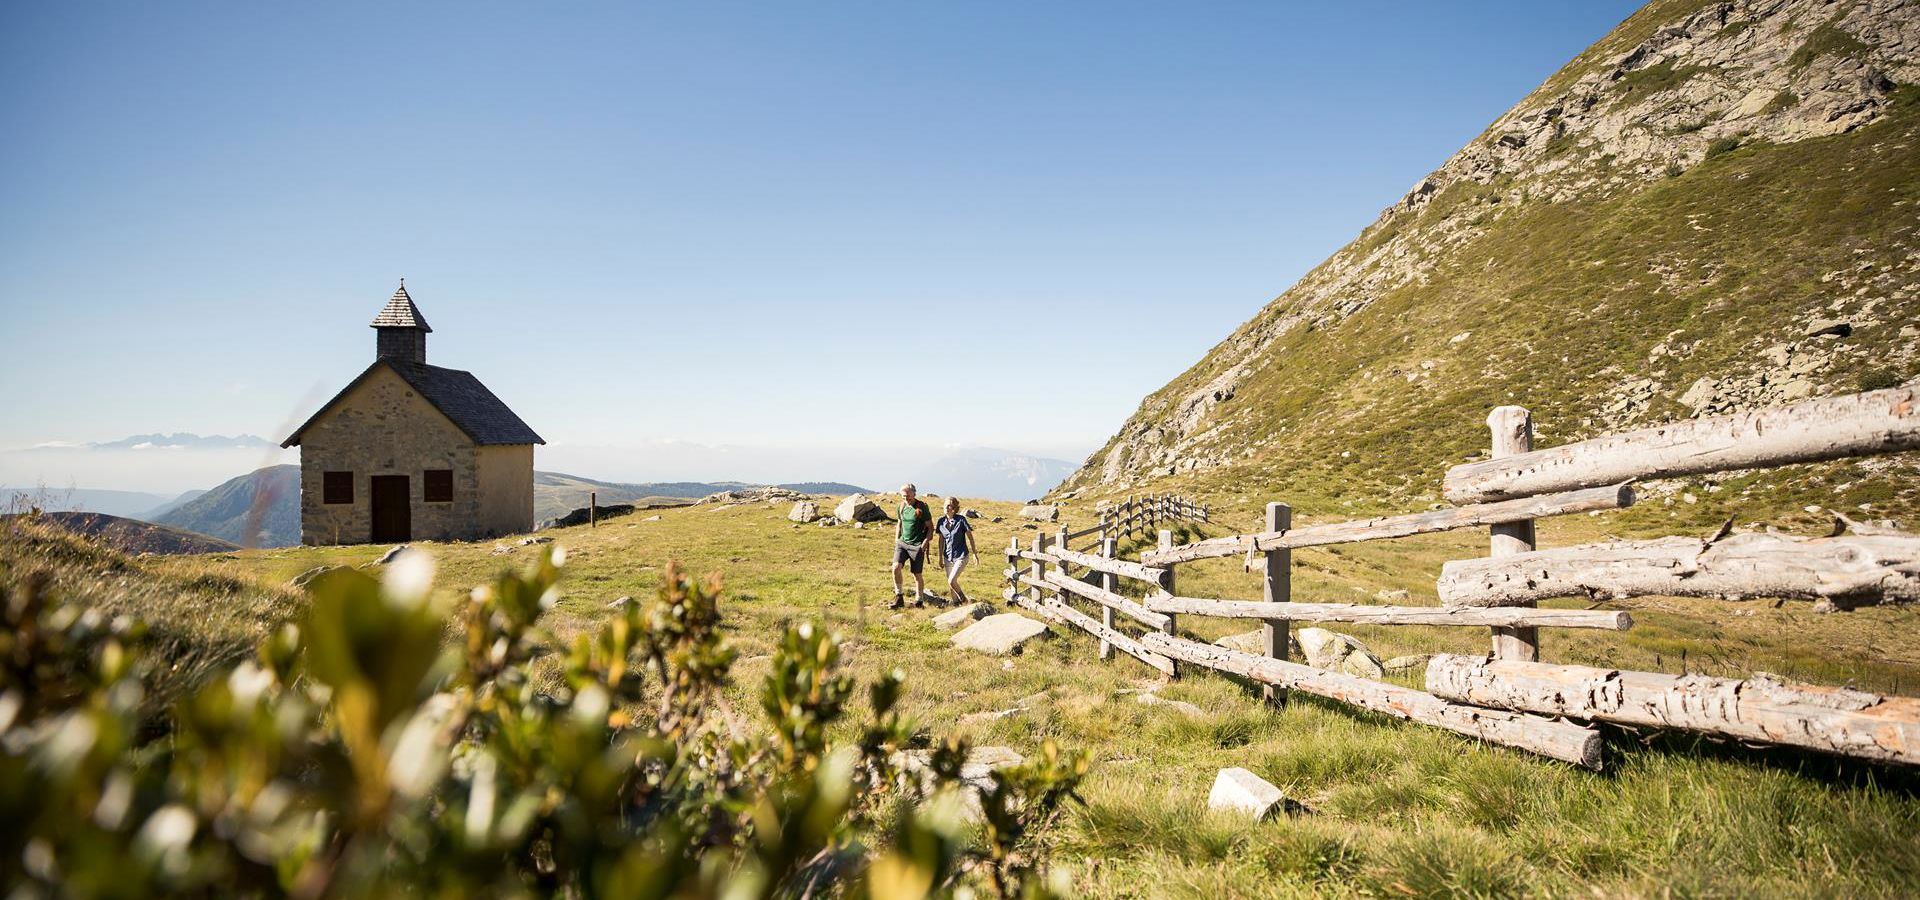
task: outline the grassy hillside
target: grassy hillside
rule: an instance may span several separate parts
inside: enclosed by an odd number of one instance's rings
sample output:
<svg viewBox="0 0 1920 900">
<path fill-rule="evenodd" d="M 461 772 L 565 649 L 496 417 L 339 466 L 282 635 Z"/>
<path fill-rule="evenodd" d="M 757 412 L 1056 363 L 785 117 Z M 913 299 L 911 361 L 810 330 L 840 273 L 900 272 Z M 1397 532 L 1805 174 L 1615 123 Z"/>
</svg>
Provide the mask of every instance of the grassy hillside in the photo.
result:
<svg viewBox="0 0 1920 900">
<path fill-rule="evenodd" d="M 265 467 L 227 481 L 156 516 L 153 520 L 159 524 L 208 535 L 243 546 L 268 547 L 286 546 L 299 542 L 299 466 L 290 464 Z"/>
<path fill-rule="evenodd" d="M 850 665 L 865 678 L 897 667 L 907 672 L 907 707 L 921 722 L 946 728 L 977 712 L 1023 711 L 963 726 L 983 742 L 1030 752 L 1047 736 L 1095 754 L 1087 805 L 1052 835 L 1054 857 L 1087 896 L 1510 895 L 1639 895 L 1902 896 L 1920 887 L 1920 782 L 1910 773 L 1688 739 L 1612 732 L 1607 772 L 1595 774 L 1307 698 L 1271 711 L 1242 683 L 1198 672 L 1156 693 L 1199 706 L 1199 716 L 1135 702 L 1133 693 L 1156 683 L 1149 670 L 1127 659 L 1100 663 L 1088 638 L 1064 633 L 1009 662 L 956 651 L 926 620 L 937 610 L 886 612 L 888 530 L 791 526 L 782 504 L 667 509 L 656 522 L 627 517 L 599 527 L 548 531 L 568 550 L 569 570 L 555 616 L 563 638 L 600 619 L 613 599 L 650 593 L 669 559 L 727 576 L 723 614 L 742 655 L 735 701 L 747 704 L 781 624 L 801 617 L 825 621 L 847 636 Z M 1820 617 L 1803 604 L 1690 603 L 1648 599 L 1619 602 L 1639 623 L 1626 634 L 1545 634 L 1548 658 L 1732 674 L 1762 669 L 1814 680 L 1909 691 L 1920 678 L 1919 609 L 1873 609 Z M 59 537 L 7 541 L 4 557 L 17 567 L 53 558 L 67 583 L 119 597 L 120 608 L 159 614 L 169 634 L 204 634 L 215 650 L 297 611 L 301 600 L 280 585 L 315 564 L 371 564 L 385 547 L 263 549 L 208 557 L 134 561 Z M 1297 553 L 1296 595 L 1307 600 L 1361 600 L 1401 588 L 1428 603 L 1439 560 L 1477 553 L 1485 535 L 1447 535 Z M 1205 813 L 1206 792 L 1216 770 L 1247 766 L 1314 809 L 1307 815 L 1253 826 Z M 530 555 L 534 548 L 486 542 L 424 545 L 441 560 L 441 584 L 457 590 Z M 1462 628 L 1352 629 L 1381 654 L 1483 649 L 1484 636 Z M 1257 597 L 1258 584 L 1227 559 L 1181 569 L 1183 594 Z M 982 546 L 1030 539 L 1009 505 L 983 503 Z M 1583 517 L 1543 524 L 1543 544 L 1591 540 L 1610 520 Z M 1208 639 L 1236 630 L 1230 624 L 1183 617 L 1188 635 Z M 967 582 L 977 597 L 993 595 L 997 579 L 976 569 Z M 1088 520 L 1089 508 L 1068 506 L 1075 527 Z"/>
<path fill-rule="evenodd" d="M 37 517 L 39 521 L 79 535 L 90 537 L 105 545 L 128 554 L 201 554 L 240 550 L 238 545 L 200 534 L 143 521 L 99 513 L 81 512 L 43 512 Z"/>
<path fill-rule="evenodd" d="M 1503 117 L 1343 249 L 1159 392 L 1065 486 L 1093 496 L 1171 489 L 1227 501 L 1285 499 L 1312 511 L 1419 508 L 1436 499 L 1443 470 L 1485 452 L 1487 410 L 1513 402 L 1534 410 L 1540 447 L 1614 430 L 1902 383 L 1920 372 L 1920 87 L 1894 81 L 1920 72 L 1894 35 L 1920 31 L 1920 13 L 1859 5 L 1781 4 L 1762 15 L 1742 8 L 1671 2 L 1651 4 Z M 1677 486 L 1713 500 L 1716 514 L 1762 519 L 1814 503 L 1875 516 L 1920 514 L 1920 468 L 1911 460 L 1791 472 L 1744 496 L 1754 479 Z M 1872 84 L 1847 105 L 1821 92 L 1852 77 Z"/>
</svg>

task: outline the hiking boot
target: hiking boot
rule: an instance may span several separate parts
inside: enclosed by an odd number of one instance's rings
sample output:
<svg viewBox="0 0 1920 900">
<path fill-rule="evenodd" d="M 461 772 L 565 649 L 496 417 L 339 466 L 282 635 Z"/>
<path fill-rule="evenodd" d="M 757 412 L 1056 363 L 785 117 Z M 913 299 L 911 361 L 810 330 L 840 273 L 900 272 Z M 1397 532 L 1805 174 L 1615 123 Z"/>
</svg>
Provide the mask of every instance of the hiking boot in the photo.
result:
<svg viewBox="0 0 1920 900">
<path fill-rule="evenodd" d="M 904 594 L 896 592 L 891 602 L 887 608 L 891 610 L 901 609 L 904 605 Z"/>
</svg>

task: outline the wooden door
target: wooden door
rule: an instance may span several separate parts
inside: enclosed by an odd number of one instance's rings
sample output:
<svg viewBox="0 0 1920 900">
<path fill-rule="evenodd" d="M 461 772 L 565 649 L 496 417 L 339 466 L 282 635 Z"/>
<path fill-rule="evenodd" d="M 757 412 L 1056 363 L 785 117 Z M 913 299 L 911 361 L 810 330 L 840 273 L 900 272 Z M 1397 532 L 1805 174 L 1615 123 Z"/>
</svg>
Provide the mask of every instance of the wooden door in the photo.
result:
<svg viewBox="0 0 1920 900">
<path fill-rule="evenodd" d="M 404 475 L 379 475 L 371 477 L 370 497 L 371 507 L 371 542 L 376 543 L 392 543 L 410 540 L 411 507 L 409 477 Z"/>
</svg>

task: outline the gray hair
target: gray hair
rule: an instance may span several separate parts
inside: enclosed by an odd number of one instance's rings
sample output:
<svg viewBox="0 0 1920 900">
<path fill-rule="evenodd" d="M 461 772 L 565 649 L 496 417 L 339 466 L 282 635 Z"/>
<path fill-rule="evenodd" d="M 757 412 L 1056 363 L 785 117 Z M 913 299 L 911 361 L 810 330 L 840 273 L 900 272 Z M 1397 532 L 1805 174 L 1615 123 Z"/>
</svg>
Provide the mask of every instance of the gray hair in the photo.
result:
<svg viewBox="0 0 1920 900">
<path fill-rule="evenodd" d="M 909 491 L 917 491 L 916 486 L 912 483 L 905 483 L 900 489 L 902 493 Z"/>
</svg>

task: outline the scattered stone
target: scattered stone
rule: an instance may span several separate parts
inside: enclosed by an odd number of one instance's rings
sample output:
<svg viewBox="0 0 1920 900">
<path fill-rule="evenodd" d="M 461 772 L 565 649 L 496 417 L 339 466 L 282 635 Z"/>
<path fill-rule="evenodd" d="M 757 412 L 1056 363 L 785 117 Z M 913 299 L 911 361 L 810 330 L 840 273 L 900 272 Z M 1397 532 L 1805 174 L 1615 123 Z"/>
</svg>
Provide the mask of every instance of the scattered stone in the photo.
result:
<svg viewBox="0 0 1920 900">
<path fill-rule="evenodd" d="M 1383 665 L 1384 669 L 1389 672 L 1402 672 L 1424 668 L 1432 658 L 1433 654 L 1413 654 L 1394 657 L 1386 661 Z"/>
<path fill-rule="evenodd" d="M 303 588 L 320 576 L 328 572 L 345 567 L 337 565 L 320 565 L 301 573 L 290 580 L 289 586 L 295 588 Z"/>
<path fill-rule="evenodd" d="M 803 500 L 807 498 L 806 494 L 784 488 L 768 486 L 720 491 L 706 496 L 699 500 L 696 504 L 711 504 L 734 505 L 764 501 Z"/>
<path fill-rule="evenodd" d="M 381 565 L 389 564 L 399 557 L 403 553 L 410 549 L 408 545 L 404 544 L 400 544 L 393 547 L 386 552 L 383 556 L 378 559 L 376 564 Z"/>
<path fill-rule="evenodd" d="M 1164 707 L 1192 718 L 1204 717 L 1204 711 L 1196 705 L 1189 702 L 1165 699 L 1149 692 L 1135 695 L 1135 701 L 1143 705 Z"/>
<path fill-rule="evenodd" d="M 1264 819 L 1278 809 L 1285 810 L 1290 806 L 1280 789 L 1247 769 L 1235 767 L 1220 770 L 1209 794 L 1208 805 L 1210 810 L 1228 811 L 1248 815 L 1257 820 Z"/>
<path fill-rule="evenodd" d="M 834 516 L 842 521 L 858 523 L 888 520 L 888 516 L 877 503 L 865 495 L 856 493 L 846 497 L 835 507 Z"/>
<path fill-rule="evenodd" d="M 975 602 L 952 609 L 933 617 L 931 621 L 934 627 L 940 630 L 951 630 L 985 617 L 991 614 L 992 608 L 986 603 Z"/>
<path fill-rule="evenodd" d="M 981 517 L 981 513 L 976 509 L 968 508 L 962 511 L 963 516 L 970 519 L 977 519 Z"/>
<path fill-rule="evenodd" d="M 867 526 L 865 522 L 856 521 L 852 523 L 852 527 L 856 529 L 863 529 Z"/>
<path fill-rule="evenodd" d="M 529 536 L 518 541 L 518 546 L 531 546 L 541 544 L 550 543 L 554 540 L 549 536 Z"/>
<path fill-rule="evenodd" d="M 1265 627 L 1223 637 L 1213 641 L 1215 645 L 1228 649 L 1251 654 L 1264 654 L 1266 648 Z"/>
<path fill-rule="evenodd" d="M 1374 595 L 1376 599 L 1389 602 L 1403 602 L 1410 599 L 1410 592 L 1405 589 L 1382 589 Z"/>
<path fill-rule="evenodd" d="M 839 525 L 840 521 L 837 517 L 831 516 L 826 516 L 817 520 L 815 523 L 818 527 L 833 527 Z"/>
<path fill-rule="evenodd" d="M 1354 637 L 1318 628 L 1299 629 L 1296 638 L 1310 666 L 1370 678 L 1380 678 L 1385 672 L 1380 660 Z"/>
<path fill-rule="evenodd" d="M 960 792 L 967 815 L 977 820 L 981 812 L 978 803 L 979 792 L 991 790 L 993 786 L 992 773 L 997 770 L 1022 765 L 1025 757 L 1010 748 L 998 746 L 974 747 L 961 765 L 960 780 L 976 790 L 967 790 Z M 906 750 L 897 754 L 893 760 L 902 772 L 917 779 L 924 788 L 930 785 L 932 777 L 931 764 L 932 750 Z"/>
<path fill-rule="evenodd" d="M 1004 522 L 1004 517 L 999 516 L 995 516 L 990 518 L 990 523 L 998 524 Z"/>
<path fill-rule="evenodd" d="M 1849 337 L 1854 329 L 1851 323 L 1843 320 L 1833 319 L 1816 319 L 1810 324 L 1806 333 L 1807 337 L 1831 336 L 1840 337 Z"/>
<path fill-rule="evenodd" d="M 662 515 L 657 514 L 646 517 L 642 521 L 645 522 L 654 522 L 662 520 Z"/>
<path fill-rule="evenodd" d="M 1048 633 L 1049 629 L 1044 623 L 1015 613 L 1001 613 L 983 618 L 955 634 L 950 640 L 955 646 L 993 655 L 1003 656 L 1018 653 L 1026 642 Z"/>
<path fill-rule="evenodd" d="M 787 517 L 790 521 L 803 524 L 812 522 L 821 518 L 817 503 L 810 500 L 802 500 L 796 502 L 790 510 Z"/>
<path fill-rule="evenodd" d="M 515 548 L 511 546 L 501 544 L 497 544 L 489 551 L 490 555 L 497 556 L 506 555 L 515 552 Z"/>
<path fill-rule="evenodd" d="M 635 602 L 631 596 L 621 596 L 610 602 L 607 606 L 608 609 L 619 609 L 626 605 Z"/>
<path fill-rule="evenodd" d="M 1020 511 L 1019 515 L 1024 518 L 1044 522 L 1052 522 L 1057 520 L 1059 512 L 1058 505 L 1034 503 L 1023 507 Z"/>
</svg>

